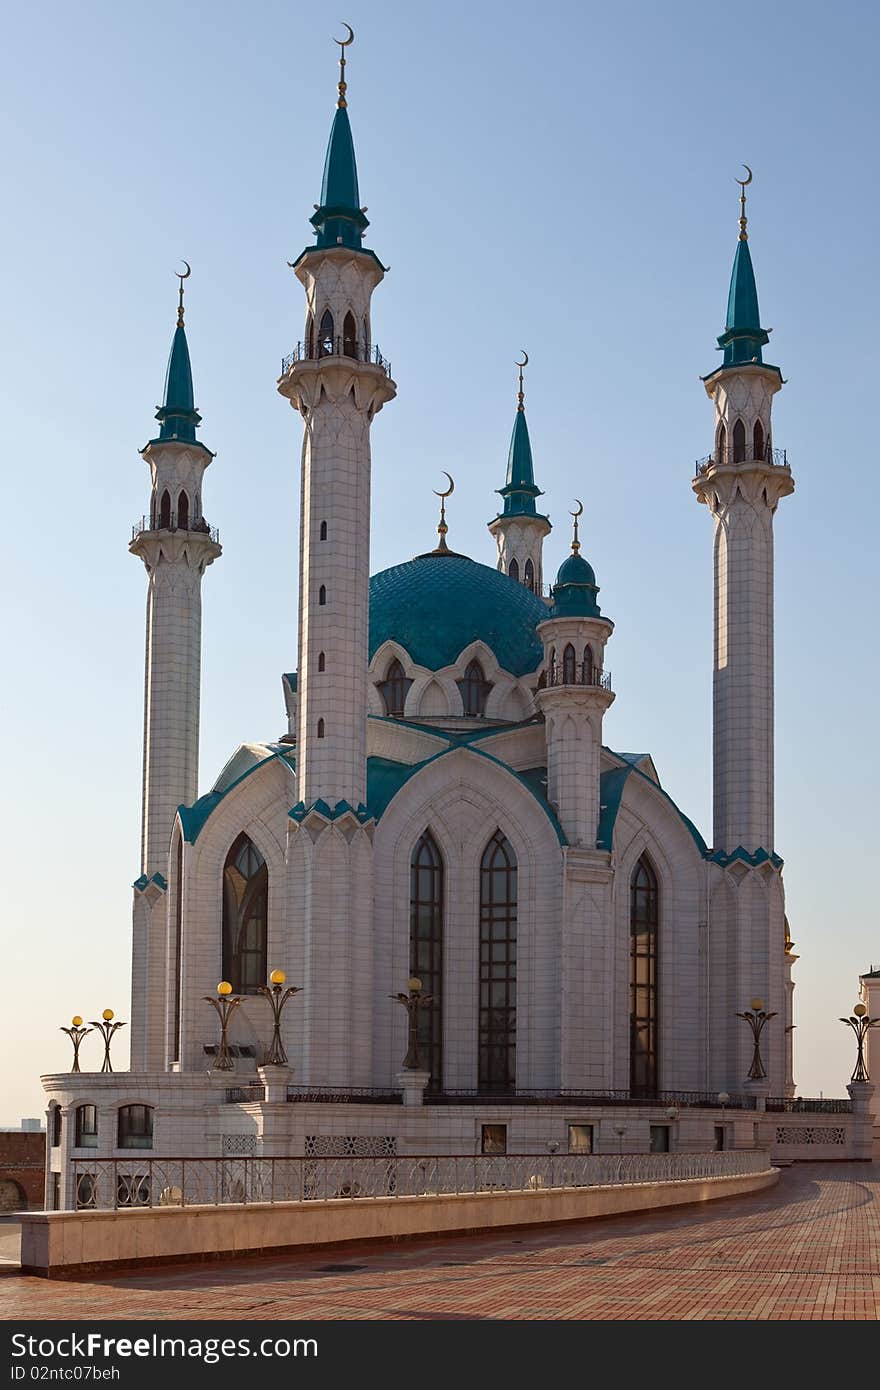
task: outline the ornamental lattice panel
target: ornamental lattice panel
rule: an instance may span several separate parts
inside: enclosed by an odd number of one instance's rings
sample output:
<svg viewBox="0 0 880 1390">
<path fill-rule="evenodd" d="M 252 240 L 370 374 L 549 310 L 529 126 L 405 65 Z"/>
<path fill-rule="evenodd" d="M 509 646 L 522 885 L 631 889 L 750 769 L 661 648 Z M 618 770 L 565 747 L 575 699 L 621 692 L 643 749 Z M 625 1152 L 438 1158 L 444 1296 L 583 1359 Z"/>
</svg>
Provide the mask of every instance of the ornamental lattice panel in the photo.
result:
<svg viewBox="0 0 880 1390">
<path fill-rule="evenodd" d="M 809 1126 L 777 1126 L 776 1131 L 776 1144 L 781 1145 L 846 1145 L 846 1132 L 843 1127 Z"/>
<path fill-rule="evenodd" d="M 396 1155 L 396 1136 L 375 1136 L 359 1135 L 353 1136 L 331 1135 L 306 1135 L 304 1154 L 311 1157 L 379 1157 Z"/>
<path fill-rule="evenodd" d="M 250 1157 L 255 1155 L 257 1150 L 257 1139 L 255 1135 L 234 1135 L 223 1135 L 222 1152 L 224 1157 Z"/>
</svg>

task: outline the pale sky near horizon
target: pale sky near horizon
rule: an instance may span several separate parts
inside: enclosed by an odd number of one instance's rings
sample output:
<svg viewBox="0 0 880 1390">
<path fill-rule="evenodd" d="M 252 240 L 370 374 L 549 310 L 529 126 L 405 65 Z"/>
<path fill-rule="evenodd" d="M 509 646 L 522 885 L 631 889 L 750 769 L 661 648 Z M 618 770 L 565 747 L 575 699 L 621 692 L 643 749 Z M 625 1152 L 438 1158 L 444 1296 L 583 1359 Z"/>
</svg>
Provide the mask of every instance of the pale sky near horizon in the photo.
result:
<svg viewBox="0 0 880 1390">
<path fill-rule="evenodd" d="M 859 973 L 880 962 L 873 879 L 876 851 L 877 545 L 873 503 L 877 345 L 877 7 L 867 3 L 779 3 L 708 11 L 699 3 L 461 2 L 429 7 L 350 0 L 349 103 L 371 245 L 391 270 L 374 298 L 374 336 L 392 362 L 399 395 L 374 424 L 373 572 L 430 547 L 443 468 L 457 478 L 448 518 L 453 547 L 493 565 L 487 520 L 495 514 L 516 402 L 515 356 L 529 351 L 526 404 L 537 478 L 555 528 L 545 548 L 547 578 L 567 554 L 572 497 L 585 499 L 582 539 L 616 628 L 607 656 L 618 696 L 605 724 L 610 747 L 652 753 L 665 788 L 711 841 L 712 521 L 690 492 L 694 461 L 712 448 L 712 409 L 698 378 L 715 367 L 736 240 L 741 161 L 753 166 L 748 225 L 764 324 L 774 329 L 768 356 L 788 380 L 774 407 L 774 443 L 788 449 L 797 489 L 776 514 L 777 832 L 797 961 L 795 1073 L 801 1094 L 846 1094 L 853 1040 L 837 1019 L 855 1003 Z M 280 673 L 296 666 L 299 422 L 274 388 L 281 358 L 302 333 L 303 291 L 286 266 L 307 243 L 336 93 L 335 11 L 290 1 L 47 4 L 6 9 L 0 71 L 8 208 L 0 229 L 0 386 L 6 435 L 2 674 L 4 900 L 2 970 L 6 1045 L 0 1065 L 0 1125 L 44 1112 L 39 1073 L 67 1068 L 69 1047 L 58 1026 L 109 1006 L 128 1019 L 131 881 L 138 875 L 145 572 L 126 552 L 131 524 L 148 506 L 148 470 L 137 452 L 152 434 L 172 334 L 180 257 L 192 263 L 186 314 L 203 442 L 218 453 L 204 484 L 204 512 L 220 528 L 224 554 L 204 578 L 202 792 L 242 740 L 274 738 L 285 728 Z"/>
</svg>

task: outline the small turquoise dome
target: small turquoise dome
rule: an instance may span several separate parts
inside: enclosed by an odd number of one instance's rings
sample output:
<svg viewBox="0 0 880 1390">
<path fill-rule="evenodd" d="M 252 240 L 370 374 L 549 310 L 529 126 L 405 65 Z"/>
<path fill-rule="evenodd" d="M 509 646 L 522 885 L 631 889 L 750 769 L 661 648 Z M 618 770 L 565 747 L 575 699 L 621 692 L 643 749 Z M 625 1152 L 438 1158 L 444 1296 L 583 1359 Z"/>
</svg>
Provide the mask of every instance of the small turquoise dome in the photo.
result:
<svg viewBox="0 0 880 1390">
<path fill-rule="evenodd" d="M 572 553 L 561 565 L 552 591 L 554 600 L 550 615 L 554 617 L 569 616 L 584 616 L 597 617 L 602 616 L 596 599 L 599 589 L 592 566 L 578 553 Z"/>
<path fill-rule="evenodd" d="M 494 654 L 501 668 L 518 677 L 534 671 L 541 665 L 543 649 L 535 627 L 548 616 L 548 607 L 540 597 L 502 572 L 458 554 L 427 554 L 379 573 L 370 579 L 370 660 L 386 640 L 397 640 L 417 664 L 434 671 L 455 663 L 464 648 L 480 639 Z"/>
</svg>

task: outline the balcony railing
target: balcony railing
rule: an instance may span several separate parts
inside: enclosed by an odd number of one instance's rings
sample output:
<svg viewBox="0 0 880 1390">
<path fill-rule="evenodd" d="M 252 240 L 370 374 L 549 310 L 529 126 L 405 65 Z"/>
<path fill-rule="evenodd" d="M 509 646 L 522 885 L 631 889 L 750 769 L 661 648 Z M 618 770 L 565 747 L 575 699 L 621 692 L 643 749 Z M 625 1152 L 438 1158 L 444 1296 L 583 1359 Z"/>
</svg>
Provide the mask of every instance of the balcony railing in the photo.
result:
<svg viewBox="0 0 880 1390">
<path fill-rule="evenodd" d="M 565 686 L 585 686 L 596 687 L 606 690 L 611 690 L 611 672 L 595 666 L 588 662 L 570 664 L 558 663 L 542 671 L 538 681 L 537 689 Z"/>
<path fill-rule="evenodd" d="M 73 1200 L 78 1209 L 106 1209 L 264 1203 L 301 1201 L 527 1192 L 545 1189 L 743 1176 L 767 1171 L 771 1165 L 768 1153 L 759 1149 L 695 1153 L 615 1153 L 595 1155 L 533 1153 L 498 1155 L 401 1155 L 326 1157 L 147 1158 L 137 1154 L 123 1160 L 73 1159 Z"/>
<path fill-rule="evenodd" d="M 798 1113 L 841 1114 L 852 1113 L 852 1103 L 851 1099 L 833 1098 L 819 1098 L 792 1097 L 788 1098 L 767 1098 L 766 1103 L 767 1112 Z"/>
<path fill-rule="evenodd" d="M 646 1108 L 666 1107 L 720 1109 L 755 1109 L 755 1097 L 745 1094 L 731 1094 L 723 1103 L 716 1092 L 686 1091 L 658 1091 L 651 1094 L 640 1094 L 627 1089 L 588 1091 L 552 1088 L 490 1091 L 475 1088 L 425 1092 L 424 1105 L 439 1106 L 543 1105 L 562 1106 L 573 1103 L 595 1106 L 636 1106 Z M 287 1089 L 287 1102 L 306 1104 L 401 1104 L 402 1092 L 386 1087 L 373 1088 L 324 1085 L 318 1086 L 290 1085 Z M 249 1081 L 226 1089 L 225 1098 L 228 1103 L 259 1102 L 264 1098 L 264 1085 L 258 1081 Z M 805 1109 L 834 1105 L 848 1107 L 849 1101 L 804 1102 L 787 1100 L 772 1103 L 777 1108 L 801 1106 Z"/>
<path fill-rule="evenodd" d="M 390 379 L 391 373 L 391 361 L 385 358 L 377 345 L 359 342 L 342 336 L 326 337 L 310 343 L 299 342 L 289 354 L 282 359 L 281 376 L 285 376 L 293 365 L 299 362 L 317 360 L 325 358 L 345 358 L 378 366 Z"/>
<path fill-rule="evenodd" d="M 712 467 L 760 461 L 768 466 L 788 469 L 787 450 L 773 448 L 768 446 L 760 456 L 754 455 L 749 456 L 745 450 L 741 451 L 730 448 L 716 451 L 705 458 L 697 460 L 695 466 L 695 476 L 699 477 Z"/>
<path fill-rule="evenodd" d="M 133 542 L 143 533 L 155 531 L 169 531 L 173 532 L 182 531 L 189 534 L 202 535 L 209 537 L 212 542 L 219 544 L 219 529 L 210 525 L 202 518 L 195 518 L 188 525 L 179 526 L 172 520 L 166 523 L 143 516 L 140 520 L 133 525 L 131 537 Z"/>
</svg>

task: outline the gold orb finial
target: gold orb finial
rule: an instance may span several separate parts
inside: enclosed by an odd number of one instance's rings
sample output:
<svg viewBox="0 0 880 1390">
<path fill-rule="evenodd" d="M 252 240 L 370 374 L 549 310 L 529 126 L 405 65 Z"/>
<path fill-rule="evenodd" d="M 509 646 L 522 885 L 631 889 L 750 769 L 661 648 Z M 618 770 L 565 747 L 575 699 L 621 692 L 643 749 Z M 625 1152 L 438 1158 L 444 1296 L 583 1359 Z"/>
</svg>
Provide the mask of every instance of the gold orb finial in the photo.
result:
<svg viewBox="0 0 880 1390">
<path fill-rule="evenodd" d="M 280 969 L 275 969 L 270 973 L 269 980 L 272 985 L 280 985 L 285 983 L 286 979 L 286 973 Z"/>
<path fill-rule="evenodd" d="M 417 977 L 411 977 L 407 983 L 408 988 L 411 993 L 420 993 L 423 987 L 422 981 Z"/>
<path fill-rule="evenodd" d="M 753 1011 L 758 1012 L 762 1011 L 764 1008 L 764 1002 L 762 998 L 758 997 L 753 997 L 750 1002 L 750 1006 Z"/>
<path fill-rule="evenodd" d="M 73 1027 L 79 1027 L 82 1025 L 83 1021 L 82 1017 L 78 1015 L 73 1015 L 71 1022 Z"/>
<path fill-rule="evenodd" d="M 221 981 L 217 986 L 217 993 L 222 997 L 228 997 L 232 992 L 232 985 L 227 981 Z"/>
<path fill-rule="evenodd" d="M 853 1007 L 853 1012 L 856 1017 L 861 1018 L 867 1014 L 867 1007 L 862 1003 L 858 1003 Z"/>
<path fill-rule="evenodd" d="M 105 1009 L 102 1013 L 102 1018 L 107 1022 L 111 1021 L 114 1017 L 114 1011 L 111 1009 Z"/>
</svg>

